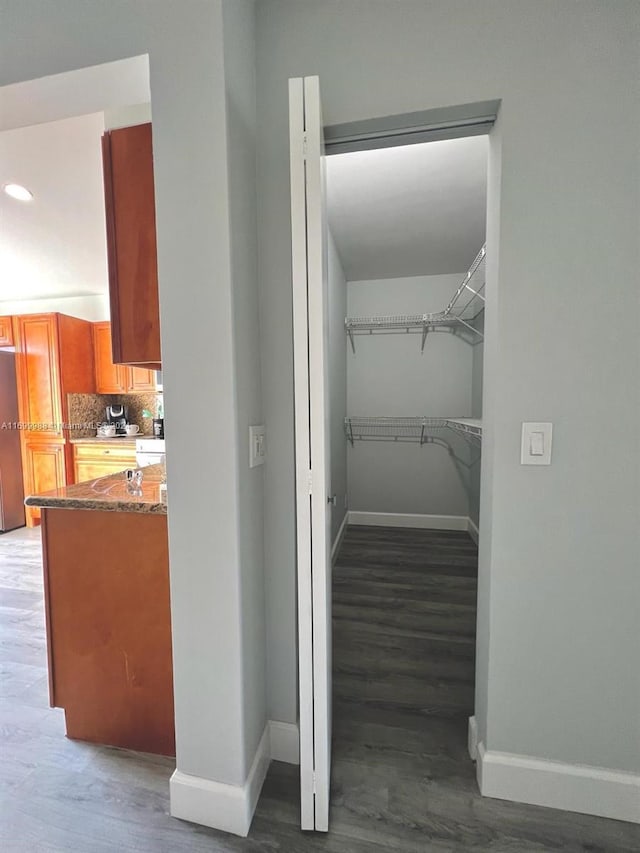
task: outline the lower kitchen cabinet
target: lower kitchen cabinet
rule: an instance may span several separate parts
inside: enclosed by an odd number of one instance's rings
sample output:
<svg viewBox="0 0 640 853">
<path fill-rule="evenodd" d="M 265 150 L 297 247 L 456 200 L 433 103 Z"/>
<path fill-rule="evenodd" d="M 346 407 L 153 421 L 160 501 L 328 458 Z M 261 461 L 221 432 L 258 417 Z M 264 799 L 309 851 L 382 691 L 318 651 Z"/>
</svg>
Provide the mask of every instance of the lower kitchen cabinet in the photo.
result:
<svg viewBox="0 0 640 853">
<path fill-rule="evenodd" d="M 119 444 L 123 439 L 115 439 L 107 443 L 103 440 L 99 442 L 77 444 L 73 444 L 74 472 L 74 482 L 81 483 L 136 467 L 136 456 L 135 445 L 125 445 Z"/>
<path fill-rule="evenodd" d="M 36 441 L 27 439 L 24 444 L 24 453 L 23 457 L 25 488 L 26 495 L 37 494 L 65 486 L 66 480 L 65 451 L 65 441 Z M 32 526 L 40 517 L 40 509 L 36 507 L 26 507 L 26 517 L 28 526 Z"/>
<path fill-rule="evenodd" d="M 64 709 L 67 737 L 74 739 L 174 757 L 175 751 L 173 688 L 167 520 L 166 514 L 45 507 L 42 511 L 42 533 L 50 705 Z"/>
</svg>

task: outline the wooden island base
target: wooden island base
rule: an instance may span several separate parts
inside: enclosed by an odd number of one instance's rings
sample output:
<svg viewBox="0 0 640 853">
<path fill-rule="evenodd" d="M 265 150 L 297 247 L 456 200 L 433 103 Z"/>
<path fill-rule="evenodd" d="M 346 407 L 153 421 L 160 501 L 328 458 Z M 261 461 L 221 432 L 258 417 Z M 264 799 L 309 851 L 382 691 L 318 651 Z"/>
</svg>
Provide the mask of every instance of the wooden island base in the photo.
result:
<svg viewBox="0 0 640 853">
<path fill-rule="evenodd" d="M 175 749 L 167 526 L 166 514 L 46 508 L 42 510 L 42 529 L 50 695 L 51 706 L 64 708 L 68 737 L 108 745 L 173 756 Z"/>
</svg>

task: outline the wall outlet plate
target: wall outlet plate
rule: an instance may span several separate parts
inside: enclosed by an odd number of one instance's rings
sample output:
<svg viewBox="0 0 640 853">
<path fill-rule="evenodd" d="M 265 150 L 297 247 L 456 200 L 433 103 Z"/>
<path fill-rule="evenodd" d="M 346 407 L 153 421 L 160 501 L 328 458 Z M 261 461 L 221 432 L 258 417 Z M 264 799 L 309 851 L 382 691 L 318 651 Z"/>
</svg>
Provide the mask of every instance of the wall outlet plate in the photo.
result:
<svg viewBox="0 0 640 853">
<path fill-rule="evenodd" d="M 249 466 L 252 468 L 264 464 L 266 453 L 265 429 L 264 425 L 249 426 L 249 440 L 250 444 L 249 453 Z"/>
</svg>

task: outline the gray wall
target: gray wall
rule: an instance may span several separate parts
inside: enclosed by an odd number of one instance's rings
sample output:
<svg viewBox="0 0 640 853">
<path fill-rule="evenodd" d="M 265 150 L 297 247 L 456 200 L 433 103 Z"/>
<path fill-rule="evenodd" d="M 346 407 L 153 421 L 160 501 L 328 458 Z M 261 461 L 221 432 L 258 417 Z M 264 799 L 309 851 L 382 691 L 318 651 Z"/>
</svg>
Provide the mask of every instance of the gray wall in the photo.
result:
<svg viewBox="0 0 640 853">
<path fill-rule="evenodd" d="M 424 353 L 420 350 L 421 338 L 418 334 L 355 336 L 355 355 L 349 346 L 347 357 L 348 392 L 348 415 L 463 417 L 471 416 L 472 348 L 460 338 L 445 331 L 427 335 Z M 440 446 L 374 442 L 358 442 L 348 448 L 349 508 L 356 511 L 469 515 L 466 485 L 446 449 Z M 348 282 L 348 314 L 355 317 L 434 312 L 444 309 L 463 278 L 462 274 Z M 465 443 L 446 430 L 443 435 L 451 440 L 459 452 L 466 453 Z"/>
<path fill-rule="evenodd" d="M 241 58 L 222 53 L 222 2 L 158 0 L 152 4 L 118 0 L 98 6 L 85 0 L 57 0 L 54 11 L 49 0 L 0 0 L 0 53 L 3 57 L 0 86 L 148 53 L 153 111 L 154 151 L 163 360 L 167 405 L 170 567 L 178 770 L 229 784 L 244 784 L 260 719 L 260 687 L 248 686 L 255 677 L 242 663 L 260 668 L 265 648 L 259 625 L 247 626 L 244 614 L 253 619 L 261 597 L 259 565 L 248 565 L 257 554 L 259 534 L 240 527 L 240 507 L 246 507 L 253 524 L 260 528 L 260 474 L 250 482 L 240 472 L 247 456 L 246 420 L 260 416 L 258 399 L 249 400 L 259 383 L 255 350 L 236 350 L 255 326 L 255 235 L 250 210 L 239 210 L 244 204 L 252 206 L 251 177 L 244 179 L 237 172 L 252 160 L 250 30 L 245 2 L 225 5 L 225 25 L 237 33 Z M 228 160 L 229 144 L 240 144 L 243 149 Z M 194 430 L 194 424 L 207 424 L 206 434 Z M 230 244 L 230 222 L 239 230 Z M 240 542 L 248 534 L 253 539 L 249 545 Z"/>
<path fill-rule="evenodd" d="M 480 737 L 490 749 L 628 770 L 640 769 L 638 742 L 639 675 L 637 666 L 640 463 L 630 424 L 638 422 L 640 407 L 637 268 L 639 199 L 638 164 L 637 44 L 640 6 L 631 0 L 617 2 L 553 0 L 421 0 L 390 3 L 380 0 L 301 3 L 290 0 L 266 0 L 258 5 L 258 165 L 264 397 L 272 464 L 266 474 L 266 569 L 270 592 L 269 635 L 277 649 L 270 672 L 270 701 L 282 719 L 295 720 L 296 701 L 292 364 L 291 336 L 282 331 L 291 314 L 287 120 L 287 77 L 320 74 L 326 124 L 501 98 L 501 114 L 491 137 L 487 236 L 490 253 L 485 361 L 483 470 L 476 708 Z M 554 456 L 551 468 L 520 467 L 518 455 L 522 420 L 554 421 Z M 615 331 L 616 348 L 595 347 L 604 327 Z M 633 376 L 619 365 L 633 365 Z"/>
<path fill-rule="evenodd" d="M 248 772 L 266 722 L 266 629 L 265 624 L 263 486 L 264 466 L 249 468 L 249 426 L 262 423 L 259 305 L 257 281 L 255 24 L 254 5 L 248 0 L 223 0 L 223 36 L 225 71 L 231 256 L 237 420 L 239 549 L 241 602 L 243 714 L 245 753 L 245 774 Z"/>
<path fill-rule="evenodd" d="M 331 455 L 331 493 L 336 496 L 336 504 L 332 509 L 332 541 L 335 542 L 346 513 L 347 491 L 347 452 L 344 434 L 344 420 L 347 410 L 347 368 L 344 323 L 347 312 L 347 284 L 340 258 L 331 233 L 329 233 L 328 250 L 329 369 L 329 382 L 331 435 L 330 439 Z"/>
</svg>

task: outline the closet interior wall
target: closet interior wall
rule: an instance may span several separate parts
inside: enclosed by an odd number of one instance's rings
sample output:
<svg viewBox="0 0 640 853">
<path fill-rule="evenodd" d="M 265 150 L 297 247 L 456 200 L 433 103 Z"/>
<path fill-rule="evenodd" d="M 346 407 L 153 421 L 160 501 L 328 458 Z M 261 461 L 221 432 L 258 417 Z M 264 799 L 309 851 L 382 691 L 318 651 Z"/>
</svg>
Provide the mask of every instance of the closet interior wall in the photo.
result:
<svg viewBox="0 0 640 853">
<path fill-rule="evenodd" d="M 384 416 L 471 417 L 481 396 L 481 359 L 474 354 L 479 350 L 448 330 L 429 332 L 422 353 L 420 334 L 359 335 L 355 340 L 355 354 L 347 347 L 347 409 L 350 416 Z M 462 471 L 455 465 L 446 448 L 435 444 L 360 441 L 347 449 L 349 508 L 354 511 L 402 514 L 469 516 L 471 485 L 477 473 Z M 464 270 L 456 274 L 359 281 L 350 281 L 347 286 L 347 312 L 349 317 L 428 313 L 442 311 L 466 274 Z M 450 440 L 455 445 L 460 443 L 454 435 Z"/>
<path fill-rule="evenodd" d="M 345 340 L 344 321 L 347 311 L 347 283 L 343 267 L 330 230 L 328 236 L 328 307 L 329 343 L 328 365 L 329 377 L 331 472 L 331 487 L 335 500 L 331 513 L 332 541 L 336 542 L 347 511 L 347 445 L 344 432 L 344 422 L 347 412 L 347 350 Z"/>
</svg>

